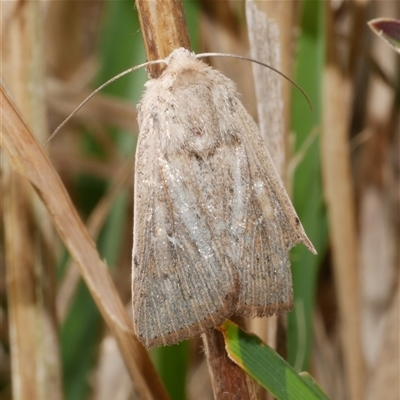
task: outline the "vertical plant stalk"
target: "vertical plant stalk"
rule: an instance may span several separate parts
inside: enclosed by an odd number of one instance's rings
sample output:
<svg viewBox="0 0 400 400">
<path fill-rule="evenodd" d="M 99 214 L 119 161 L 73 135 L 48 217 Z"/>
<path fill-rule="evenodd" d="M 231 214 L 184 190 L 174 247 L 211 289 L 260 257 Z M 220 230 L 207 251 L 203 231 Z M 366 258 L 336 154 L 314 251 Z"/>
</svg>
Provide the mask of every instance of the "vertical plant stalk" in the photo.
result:
<svg viewBox="0 0 400 400">
<path fill-rule="evenodd" d="M 340 334 L 342 343 L 345 374 L 347 381 L 347 396 L 352 399 L 361 399 L 365 398 L 364 363 L 361 344 L 360 297 L 358 269 L 357 242 L 354 198 L 348 141 L 349 112 L 350 108 L 350 82 L 343 77 L 337 62 L 334 46 L 332 21 L 328 14 L 327 53 L 327 64 L 324 71 L 323 88 L 323 132 L 321 140 L 321 152 L 323 180 L 327 211 L 329 221 L 333 263 L 340 316 Z"/>
<path fill-rule="evenodd" d="M 229 359 L 225 346 L 225 341 L 222 332 L 215 329 L 203 334 L 202 337 L 205 348 L 205 352 L 208 362 L 213 391 L 216 399 L 228 399 L 232 398 L 243 399 L 257 399 L 257 386 L 252 378 L 233 362 Z M 243 326 L 243 322 L 239 325 Z"/>
<path fill-rule="evenodd" d="M 255 1 L 259 10 L 265 12 L 271 21 L 273 21 L 278 25 L 280 34 L 278 38 L 279 42 L 278 45 L 281 50 L 280 64 L 282 71 L 290 77 L 293 71 L 294 50 L 294 42 L 296 22 L 295 14 L 296 6 L 296 0 L 287 0 L 283 2 L 277 1 Z M 282 85 L 282 94 L 284 107 L 283 111 L 284 117 L 284 125 L 286 132 L 290 124 L 290 110 L 292 86 L 290 83 L 284 80 L 280 80 Z M 288 152 L 290 152 L 289 143 L 286 143 Z"/>
<path fill-rule="evenodd" d="M 148 60 L 163 59 L 176 48 L 183 47 L 190 49 L 190 42 L 181 0 L 174 0 L 168 1 L 160 0 L 156 1 L 136 0 L 137 7 Z M 222 333 L 212 329 L 202 335 L 212 381 L 214 393 L 216 399 L 236 398 L 240 392 L 240 399 L 256 399 L 256 392 L 254 383 L 241 368 L 234 364 L 227 356 Z M 156 78 L 161 74 L 163 66 L 156 65 L 150 69 L 151 78 Z"/>
<path fill-rule="evenodd" d="M 136 5 L 138 12 L 147 57 L 149 61 L 166 58 L 174 49 L 181 47 L 191 49 L 182 0 L 172 0 L 164 1 L 156 0 L 152 1 L 144 0 L 136 0 Z M 148 67 L 148 71 L 153 78 L 157 78 L 166 66 L 161 64 L 159 65 L 152 65 Z"/>
<path fill-rule="evenodd" d="M 385 319 L 384 337 L 381 343 L 381 350 L 378 357 L 378 361 L 375 366 L 370 376 L 367 386 L 366 400 L 382 399 L 389 400 L 398 400 L 400 397 L 400 387 L 399 383 L 400 369 L 400 342 L 399 338 L 400 316 L 400 282 L 397 278 L 397 290 L 393 298 L 388 312 Z"/>
<path fill-rule="evenodd" d="M 364 399 L 363 388 L 363 372 L 364 368 L 361 344 L 361 340 L 359 285 L 357 269 L 357 248 L 353 188 L 351 182 L 351 178 L 347 131 L 347 119 L 343 117 L 347 112 L 343 98 L 349 95 L 349 88 L 337 68 L 328 64 L 324 73 L 324 100 L 323 133 L 321 141 L 323 182 L 329 223 L 332 248 L 332 255 L 340 318 L 340 331 L 343 353 L 345 374 L 347 381 L 349 399 Z"/>
<path fill-rule="evenodd" d="M 267 149 L 271 156 L 275 167 L 283 182 L 285 175 L 285 131 L 283 117 L 282 79 L 274 72 L 262 66 L 252 63 L 253 74 L 255 83 L 260 131 Z M 249 38 L 252 58 L 259 60 L 281 70 L 280 62 L 281 56 L 279 42 L 280 31 L 277 23 L 267 17 L 266 13 L 259 11 L 253 0 L 246 0 L 246 16 L 248 24 Z"/>
<path fill-rule="evenodd" d="M 54 232 L 47 214 L 27 181 L 12 169 L 8 160 L 2 159 L 3 174 L 4 219 L 8 306 L 13 398 L 17 400 L 54 399 L 62 399 L 61 366 L 55 307 L 56 282 L 55 275 L 55 261 L 52 254 Z M 2 42 L 2 76 L 36 136 L 43 140 L 47 134 L 47 123 L 44 98 L 44 67 L 42 6 L 39 2 L 29 1 L 24 3 L 16 2 L 13 12 L 2 14 L 2 21 L 4 38 Z"/>
</svg>

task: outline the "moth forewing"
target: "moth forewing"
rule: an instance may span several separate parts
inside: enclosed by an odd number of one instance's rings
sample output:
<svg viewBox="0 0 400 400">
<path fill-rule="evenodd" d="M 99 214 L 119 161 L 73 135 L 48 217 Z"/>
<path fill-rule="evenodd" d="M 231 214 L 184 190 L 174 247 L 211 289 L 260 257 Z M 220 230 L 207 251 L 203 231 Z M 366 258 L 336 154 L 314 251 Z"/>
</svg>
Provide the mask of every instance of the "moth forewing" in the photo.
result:
<svg viewBox="0 0 400 400">
<path fill-rule="evenodd" d="M 231 197 L 232 170 L 237 169 L 236 164 L 218 173 L 226 156 L 235 157 L 235 148 L 213 132 L 203 129 L 201 117 L 182 117 L 190 108 L 199 109 L 205 108 L 210 100 L 207 88 L 202 84 L 183 84 L 189 77 L 172 66 L 160 78 L 149 82 L 140 106 L 140 137 L 138 145 L 136 167 L 134 235 L 139 235 L 141 239 L 135 239 L 133 254 L 133 296 L 134 326 L 139 338 L 148 347 L 174 343 L 218 325 L 234 312 L 239 294 L 238 274 L 233 266 L 232 251 L 227 248 L 223 235 L 229 235 L 227 205 Z M 187 110 L 177 117 L 172 110 L 181 110 L 184 106 Z M 233 226 L 241 221 L 231 220 Z M 200 62 L 193 60 L 195 66 Z M 243 208 L 238 204 L 235 209 Z"/>
<path fill-rule="evenodd" d="M 307 246 L 311 252 L 316 251 L 307 237 L 287 194 L 261 137 L 258 127 L 242 105 L 239 102 L 235 108 L 235 119 L 243 135 L 243 141 L 248 159 L 248 173 L 250 177 L 250 182 L 251 203 L 246 210 L 246 233 L 243 238 L 244 248 L 239 271 L 239 280 L 241 284 L 241 289 L 238 303 L 237 314 L 248 317 L 254 317 L 269 316 L 276 313 L 287 311 L 292 308 L 293 295 L 289 253 L 290 248 L 301 242 Z"/>
<path fill-rule="evenodd" d="M 313 252 L 313 247 L 307 238 L 266 150 L 256 125 L 239 100 L 234 84 L 219 72 L 195 59 L 195 55 L 184 49 L 176 49 L 166 60 L 167 67 L 160 78 L 148 81 L 140 104 L 138 117 L 140 133 L 136 156 L 133 267 L 133 309 L 135 330 L 140 340 L 148 347 L 176 343 L 218 325 L 234 313 L 246 316 L 263 316 L 290 309 L 292 301 L 291 277 L 288 250 L 298 242 L 302 242 Z"/>
<path fill-rule="evenodd" d="M 316 254 L 316 250 L 307 236 L 273 163 L 268 151 L 265 146 L 257 125 L 240 102 L 237 106 L 237 120 L 240 121 L 249 162 L 249 168 L 253 183 L 253 191 L 262 206 L 264 216 L 267 221 L 273 214 L 275 219 L 279 223 L 282 236 L 279 240 L 283 240 L 288 250 L 299 243 L 303 243 L 312 253 Z"/>
<path fill-rule="evenodd" d="M 219 324 L 231 314 L 237 301 L 238 291 L 238 278 L 229 266 L 229 256 L 224 253 L 223 248 L 212 240 L 208 217 L 195 197 L 202 185 L 196 177 L 195 172 L 197 165 L 177 157 L 172 160 L 159 155 L 151 160 L 152 167 L 145 170 L 137 168 L 137 177 L 143 180 L 136 186 L 140 193 L 145 193 L 148 204 L 138 203 L 136 207 L 137 226 L 135 231 L 143 235 L 143 240 L 135 245 L 134 256 L 133 303 L 134 307 L 134 325 L 139 338 L 149 347 L 165 344 L 171 344 L 202 332 Z M 162 183 L 151 182 L 150 177 L 154 177 Z M 153 143 L 155 149 L 158 143 Z"/>
</svg>

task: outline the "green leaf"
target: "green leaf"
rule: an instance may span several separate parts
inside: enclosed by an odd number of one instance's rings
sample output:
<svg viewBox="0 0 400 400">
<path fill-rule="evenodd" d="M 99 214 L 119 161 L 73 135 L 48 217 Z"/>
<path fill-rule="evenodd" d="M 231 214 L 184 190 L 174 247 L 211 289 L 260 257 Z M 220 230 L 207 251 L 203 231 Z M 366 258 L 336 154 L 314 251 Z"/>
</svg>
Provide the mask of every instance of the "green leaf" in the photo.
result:
<svg viewBox="0 0 400 400">
<path fill-rule="evenodd" d="M 373 32 L 383 39 L 386 43 L 396 51 L 400 53 L 400 20 L 391 19 L 387 18 L 378 18 L 372 20 L 368 22 L 369 27 L 371 28 Z"/>
<path fill-rule="evenodd" d="M 293 202 L 295 208 L 307 234 L 319 254 L 315 257 L 302 245 L 297 246 L 292 250 L 291 255 L 294 295 L 294 311 L 288 314 L 288 361 L 297 370 L 308 370 L 312 341 L 312 324 L 318 269 L 326 251 L 328 240 L 327 221 L 322 192 L 319 134 L 304 155 L 295 172 L 293 191 Z M 291 130 L 295 135 L 295 151 L 299 152 L 309 137 L 320 130 L 322 115 L 322 76 L 325 63 L 325 23 L 324 18 L 326 1 L 304 0 L 303 4 L 301 26 L 296 55 L 296 62 L 294 80 L 305 90 L 311 101 L 314 109 L 311 113 L 304 99 L 295 89 L 292 96 L 292 121 Z"/>
<path fill-rule="evenodd" d="M 60 334 L 63 370 L 64 395 L 67 400 L 82 400 L 87 398 L 89 391 L 89 383 L 87 378 L 90 370 L 95 362 L 96 353 L 98 346 L 101 329 L 101 318 L 98 310 L 91 296 L 83 282 L 80 282 L 70 311 L 61 329 Z"/>
<path fill-rule="evenodd" d="M 316 381 L 308 372 L 304 371 L 299 373 L 299 376 L 302 377 L 303 380 L 308 383 L 308 385 L 312 387 L 316 392 L 318 392 L 322 399 L 326 398 L 326 395 Z"/>
<path fill-rule="evenodd" d="M 189 362 L 189 341 L 185 341 L 171 346 L 160 347 L 152 350 L 151 355 L 156 368 L 169 394 L 171 399 L 178 400 L 184 400 L 186 397 L 186 380 Z"/>
<path fill-rule="evenodd" d="M 312 378 L 308 374 L 304 377 L 299 374 L 279 355 L 274 350 L 264 343 L 256 335 L 246 333 L 231 321 L 226 321 L 220 328 L 225 338 L 227 352 L 230 358 L 260 384 L 279 400 L 319 400 L 328 399 Z"/>
</svg>

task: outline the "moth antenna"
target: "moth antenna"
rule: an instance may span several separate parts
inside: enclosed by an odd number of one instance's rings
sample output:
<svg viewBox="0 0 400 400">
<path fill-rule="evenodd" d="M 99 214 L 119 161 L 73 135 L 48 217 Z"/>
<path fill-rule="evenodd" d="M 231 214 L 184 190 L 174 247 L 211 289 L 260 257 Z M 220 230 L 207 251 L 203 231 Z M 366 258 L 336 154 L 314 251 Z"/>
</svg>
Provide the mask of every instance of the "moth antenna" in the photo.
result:
<svg viewBox="0 0 400 400">
<path fill-rule="evenodd" d="M 258 64 L 267 68 L 273 71 L 285 79 L 292 84 L 295 88 L 299 90 L 306 100 L 311 111 L 313 110 L 312 105 L 307 95 L 303 89 L 295 82 L 286 75 L 277 69 L 268 64 L 262 62 L 255 59 L 250 58 L 243 56 L 235 54 L 225 53 L 202 53 L 196 55 L 196 58 L 215 57 L 226 57 L 244 60 L 247 61 Z"/>
<path fill-rule="evenodd" d="M 124 76 L 136 70 L 150 65 L 159 64 L 165 62 L 165 60 L 155 60 L 153 61 L 149 61 L 136 66 L 130 68 L 120 73 L 107 81 L 100 86 L 96 89 L 77 106 L 72 112 L 55 130 L 50 136 L 44 144 L 44 149 L 47 145 L 61 129 L 80 109 L 95 95 L 104 88 L 115 81 Z"/>
</svg>

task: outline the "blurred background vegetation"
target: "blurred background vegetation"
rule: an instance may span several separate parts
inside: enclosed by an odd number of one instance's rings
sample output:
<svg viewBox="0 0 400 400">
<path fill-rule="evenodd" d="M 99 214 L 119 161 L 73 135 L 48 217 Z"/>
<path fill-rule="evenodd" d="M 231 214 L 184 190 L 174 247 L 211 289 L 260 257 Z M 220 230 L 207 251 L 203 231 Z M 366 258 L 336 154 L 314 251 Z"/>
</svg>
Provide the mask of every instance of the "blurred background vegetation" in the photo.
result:
<svg viewBox="0 0 400 400">
<path fill-rule="evenodd" d="M 400 133 L 399 56 L 371 33 L 367 25 L 369 19 L 384 16 L 400 18 L 399 1 L 328 1 L 305 0 L 259 2 L 272 18 L 276 17 L 286 44 L 282 50 L 282 71 L 292 77 L 307 93 L 313 105 L 313 113 L 298 92 L 286 87 L 285 120 L 288 156 L 287 187 L 305 229 L 318 252 L 314 257 L 301 245 L 292 250 L 292 263 L 295 309 L 285 317 L 279 318 L 277 332 L 277 350 L 298 370 L 308 370 L 332 399 L 399 399 L 399 353 Z M 18 73 L 10 49 L 39 59 L 29 80 L 25 97 L 13 93 L 21 110 L 29 102 L 30 116 L 24 115 L 42 143 L 91 90 L 128 67 L 145 62 L 145 53 L 134 1 L 100 1 L 2 2 L 2 78 L 6 85 Z M 106 260 L 122 300 L 130 311 L 130 284 L 132 243 L 134 154 L 137 139 L 136 110 L 147 76 L 141 69 L 110 85 L 80 111 L 49 145 L 48 154 L 94 239 L 101 257 Z M 113 339 L 108 332 L 94 302 L 61 243 L 46 225 L 47 244 L 41 248 L 49 253 L 39 259 L 50 258 L 49 269 L 32 268 L 36 283 L 31 287 L 33 302 L 49 302 L 50 323 L 43 329 L 53 359 L 40 368 L 50 368 L 54 378 L 53 391 L 36 398 L 69 399 L 134 399 L 135 391 Z M 194 1 L 185 0 L 184 4 L 193 50 L 197 52 L 212 51 L 249 55 L 244 0 Z M 200 338 L 153 351 L 151 355 L 172 399 L 211 399 L 212 390 Z M 9 241 L 1 239 L 0 398 L 13 399 L 12 386 L 20 379 L 12 368 L 14 353 L 23 350 L 13 348 L 13 335 L 33 334 L 20 328 L 13 314 L 7 253 Z M 245 106 L 257 121 L 257 113 L 251 67 L 240 61 L 211 61 L 238 85 Z M 33 45 L 19 40 L 18 29 L 24 29 L 17 19 L 22 18 L 31 28 Z M 0 202 L 5 223 L 1 227 L 2 239 L 7 237 L 7 207 Z M 25 361 L 28 370 L 35 361 L 33 356 Z M 41 225 L 39 221 L 31 218 L 29 226 Z M 2 178 L 7 177 L 7 168 L 3 164 Z"/>
</svg>

